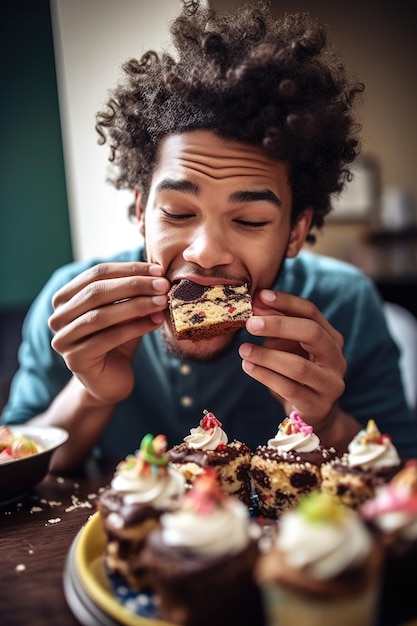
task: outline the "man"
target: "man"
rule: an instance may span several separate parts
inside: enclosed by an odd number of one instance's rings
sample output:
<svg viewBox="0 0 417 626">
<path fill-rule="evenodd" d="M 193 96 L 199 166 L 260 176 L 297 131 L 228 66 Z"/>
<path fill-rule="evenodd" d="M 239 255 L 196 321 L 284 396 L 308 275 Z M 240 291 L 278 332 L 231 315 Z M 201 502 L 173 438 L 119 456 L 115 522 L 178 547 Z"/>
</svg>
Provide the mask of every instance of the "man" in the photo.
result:
<svg viewBox="0 0 417 626">
<path fill-rule="evenodd" d="M 402 455 L 417 456 L 417 432 L 415 419 L 406 405 L 398 367 L 398 351 L 388 333 L 379 298 L 371 282 L 353 267 L 300 250 L 306 241 L 314 241 L 313 228 L 320 228 L 330 208 L 330 195 L 341 191 L 348 176 L 347 165 L 359 152 L 353 106 L 363 86 L 352 82 L 327 42 L 324 29 L 304 14 L 273 20 L 266 5 L 250 6 L 231 16 L 215 15 L 196 2 L 187 2 L 171 29 L 177 56 L 146 54 L 140 61 L 130 60 L 124 67 L 127 77 L 112 93 L 106 110 L 97 115 L 97 127 L 102 143 L 108 142 L 116 173 L 115 185 L 133 190 L 134 209 L 145 245 L 109 259 L 73 264 L 56 272 L 34 303 L 26 321 L 18 371 L 2 419 L 7 423 L 59 424 L 68 430 L 71 438 L 54 456 L 52 470 L 65 471 L 83 462 L 94 449 L 97 453 L 123 455 L 134 450 L 145 432 L 165 433 L 170 444 L 178 443 L 200 419 L 204 408 L 216 413 L 229 437 L 240 438 L 253 448 L 275 433 L 280 420 L 294 408 L 312 426 L 324 445 L 343 451 L 360 427 L 373 417 L 381 430 L 390 434 Z M 184 277 L 201 284 L 248 284 L 253 298 L 253 316 L 242 331 L 195 342 L 174 338 L 167 308 L 169 287 Z"/>
</svg>

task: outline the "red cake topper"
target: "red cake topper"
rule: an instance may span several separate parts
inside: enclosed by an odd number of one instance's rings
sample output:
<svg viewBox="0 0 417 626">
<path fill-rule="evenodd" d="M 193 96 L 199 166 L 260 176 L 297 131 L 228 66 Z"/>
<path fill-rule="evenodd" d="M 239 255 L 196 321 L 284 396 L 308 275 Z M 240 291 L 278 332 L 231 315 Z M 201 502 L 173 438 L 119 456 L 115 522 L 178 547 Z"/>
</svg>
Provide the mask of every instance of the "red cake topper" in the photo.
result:
<svg viewBox="0 0 417 626">
<path fill-rule="evenodd" d="M 222 424 L 215 416 L 212 412 L 210 412 L 205 409 L 203 411 L 204 416 L 200 422 L 200 425 L 202 429 L 206 431 L 211 431 L 215 429 L 213 428 L 219 427 L 219 429 L 222 425 Z"/>
</svg>

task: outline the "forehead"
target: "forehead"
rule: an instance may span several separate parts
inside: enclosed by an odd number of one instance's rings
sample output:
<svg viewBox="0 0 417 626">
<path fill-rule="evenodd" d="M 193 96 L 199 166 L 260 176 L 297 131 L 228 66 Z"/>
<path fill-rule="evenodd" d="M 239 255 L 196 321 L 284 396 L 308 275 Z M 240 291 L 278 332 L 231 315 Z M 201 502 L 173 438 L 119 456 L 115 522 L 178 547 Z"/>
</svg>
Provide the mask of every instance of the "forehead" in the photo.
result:
<svg viewBox="0 0 417 626">
<path fill-rule="evenodd" d="M 209 131 L 194 131 L 167 136 L 162 140 L 158 150 L 158 155 L 153 177 L 153 185 L 157 185 L 163 178 L 196 179 L 197 184 L 206 184 L 227 183 L 241 187 L 267 187 L 281 196 L 289 193 L 288 172 L 285 164 L 270 157 L 262 148 L 237 141 L 223 139 Z"/>
</svg>

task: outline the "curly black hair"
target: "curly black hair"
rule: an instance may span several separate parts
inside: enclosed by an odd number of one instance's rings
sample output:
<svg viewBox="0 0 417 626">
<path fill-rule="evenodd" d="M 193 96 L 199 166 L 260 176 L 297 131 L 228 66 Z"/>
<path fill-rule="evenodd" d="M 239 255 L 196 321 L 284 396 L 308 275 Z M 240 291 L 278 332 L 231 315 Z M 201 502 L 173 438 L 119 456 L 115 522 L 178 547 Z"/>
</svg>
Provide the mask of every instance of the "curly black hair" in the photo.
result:
<svg viewBox="0 0 417 626">
<path fill-rule="evenodd" d="M 321 228 L 331 208 L 331 194 L 340 192 L 351 175 L 347 164 L 352 162 L 361 150 L 358 135 L 360 127 L 353 114 L 353 104 L 365 87 L 350 76 L 333 46 L 328 42 L 325 27 L 305 13 L 285 14 L 279 20 L 272 17 L 268 0 L 249 2 L 233 13 L 217 14 L 198 0 L 183 0 L 183 9 L 170 26 L 173 53 L 148 51 L 139 59 L 130 59 L 122 66 L 126 77 L 110 94 L 105 110 L 97 113 L 96 124 L 100 143 L 108 142 L 110 149 L 109 159 L 115 167 L 116 174 L 112 182 L 117 188 L 140 189 L 146 198 L 160 140 L 164 135 L 199 129 L 209 130 L 223 137 L 263 147 L 270 155 L 287 163 L 293 197 L 292 224 L 309 205 L 315 212 L 307 240 L 314 242 L 313 228 Z"/>
</svg>

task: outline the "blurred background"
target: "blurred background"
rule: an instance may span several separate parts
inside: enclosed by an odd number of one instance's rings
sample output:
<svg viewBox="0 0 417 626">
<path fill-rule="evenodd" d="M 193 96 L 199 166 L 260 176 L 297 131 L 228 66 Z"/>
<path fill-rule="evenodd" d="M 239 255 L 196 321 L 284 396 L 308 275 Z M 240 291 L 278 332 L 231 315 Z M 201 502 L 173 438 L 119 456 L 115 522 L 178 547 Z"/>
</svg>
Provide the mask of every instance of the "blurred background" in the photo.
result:
<svg viewBox="0 0 417 626">
<path fill-rule="evenodd" d="M 125 192 L 116 192 L 107 181 L 107 147 L 98 146 L 94 126 L 96 113 L 102 106 L 109 90 L 118 80 L 122 63 L 131 56 L 138 56 L 151 47 L 159 48 L 167 40 L 169 23 L 181 6 L 180 0 L 16 0 L 2 0 L 0 5 L 1 43 L 1 119 L 3 124 L 0 157 L 0 379 L 8 379 L 17 366 L 16 353 L 23 316 L 39 290 L 57 267 L 74 259 L 98 257 L 138 244 L 139 232 L 127 219 L 127 207 L 131 199 Z M 360 267 L 373 278 L 384 299 L 402 304 L 417 316 L 415 299 L 417 279 L 417 179 L 415 162 L 417 145 L 417 110 L 415 6 L 390 0 L 382 6 L 376 1 L 353 0 L 343 3 L 327 0 L 271 1 L 276 17 L 285 12 L 306 11 L 329 26 L 329 35 L 341 52 L 349 68 L 366 87 L 362 117 L 362 154 L 354 165 L 355 177 L 340 198 L 334 200 L 334 211 L 313 249 L 348 261 Z M 207 0 L 210 5 L 223 12 L 243 4 L 240 0 Z"/>
</svg>

